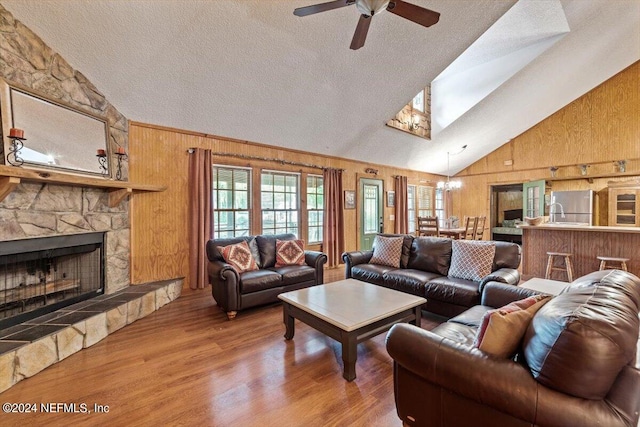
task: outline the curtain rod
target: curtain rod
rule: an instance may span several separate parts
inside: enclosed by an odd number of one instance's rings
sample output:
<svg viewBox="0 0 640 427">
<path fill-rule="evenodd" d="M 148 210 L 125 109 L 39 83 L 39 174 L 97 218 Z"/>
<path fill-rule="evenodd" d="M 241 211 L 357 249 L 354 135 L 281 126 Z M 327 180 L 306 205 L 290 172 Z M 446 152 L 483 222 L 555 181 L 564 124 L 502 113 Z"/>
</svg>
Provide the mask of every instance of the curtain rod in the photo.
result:
<svg viewBox="0 0 640 427">
<path fill-rule="evenodd" d="M 291 161 L 280 159 L 240 154 L 228 153 L 220 153 L 212 152 L 213 157 L 214 156 L 231 157 L 249 160 L 265 161 L 270 162 L 274 162 L 282 164 L 312 168 L 323 170 L 330 169 L 334 169 L 338 170 L 345 171 L 345 169 L 332 168 L 311 164 Z M 186 151 L 190 154 L 195 153 L 195 148 L 190 148 Z"/>
</svg>

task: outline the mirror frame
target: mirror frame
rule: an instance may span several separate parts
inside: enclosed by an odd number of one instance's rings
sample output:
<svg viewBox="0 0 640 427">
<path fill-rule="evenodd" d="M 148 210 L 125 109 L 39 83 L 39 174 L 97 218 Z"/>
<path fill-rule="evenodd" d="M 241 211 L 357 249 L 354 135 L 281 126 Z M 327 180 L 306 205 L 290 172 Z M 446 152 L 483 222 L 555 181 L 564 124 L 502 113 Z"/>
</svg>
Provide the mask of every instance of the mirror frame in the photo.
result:
<svg viewBox="0 0 640 427">
<path fill-rule="evenodd" d="M 10 128 L 15 127 L 13 124 L 13 104 L 11 96 L 11 90 L 17 91 L 50 104 L 53 106 L 62 108 L 100 122 L 104 125 L 104 146 L 107 156 L 107 173 L 104 174 L 99 171 L 98 161 L 96 158 L 96 172 L 66 166 L 48 165 L 43 163 L 31 162 L 24 160 L 23 167 L 27 167 L 31 169 L 38 169 L 53 170 L 70 173 L 77 175 L 102 176 L 108 179 L 112 179 L 112 167 L 110 143 L 110 131 L 108 122 L 106 118 L 80 109 L 73 105 L 60 100 L 56 100 L 35 90 L 20 85 L 0 78 L 0 112 L 2 124 L 2 164 L 8 165 L 7 158 L 12 141 L 8 136 Z M 28 128 L 24 131 L 28 136 Z M 91 147 L 92 151 L 97 147 Z"/>
</svg>

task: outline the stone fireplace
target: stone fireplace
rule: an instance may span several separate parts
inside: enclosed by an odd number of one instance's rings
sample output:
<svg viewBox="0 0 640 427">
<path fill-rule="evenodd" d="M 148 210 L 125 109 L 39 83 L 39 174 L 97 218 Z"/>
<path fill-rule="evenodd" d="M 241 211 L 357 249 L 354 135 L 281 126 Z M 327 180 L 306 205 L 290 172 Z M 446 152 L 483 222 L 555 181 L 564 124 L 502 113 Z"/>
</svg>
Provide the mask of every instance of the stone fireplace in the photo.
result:
<svg viewBox="0 0 640 427">
<path fill-rule="evenodd" d="M 12 326 L 104 293 L 104 232 L 95 232 L 69 235 L 0 241 L 0 329 Z"/>
</svg>

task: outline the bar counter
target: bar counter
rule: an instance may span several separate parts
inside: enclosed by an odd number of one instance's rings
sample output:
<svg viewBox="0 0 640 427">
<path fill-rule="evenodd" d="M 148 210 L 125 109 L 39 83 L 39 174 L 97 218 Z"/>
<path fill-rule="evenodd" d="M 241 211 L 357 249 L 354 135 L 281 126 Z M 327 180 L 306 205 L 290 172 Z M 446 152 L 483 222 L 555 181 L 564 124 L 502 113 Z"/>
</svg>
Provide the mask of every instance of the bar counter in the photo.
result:
<svg viewBox="0 0 640 427">
<path fill-rule="evenodd" d="M 621 227 L 574 225 L 565 225 L 558 223 L 550 224 L 546 223 L 537 226 L 521 225 L 523 231 L 522 254 L 522 273 L 524 277 L 544 277 L 547 263 L 547 252 L 564 252 L 571 253 L 574 273 L 574 279 L 599 269 L 599 263 L 597 256 L 624 257 L 631 260 L 627 262 L 628 270 L 638 276 L 640 272 L 640 258 L 637 254 L 640 247 L 640 227 Z M 551 279 L 566 281 L 566 273 L 553 270 Z"/>
</svg>

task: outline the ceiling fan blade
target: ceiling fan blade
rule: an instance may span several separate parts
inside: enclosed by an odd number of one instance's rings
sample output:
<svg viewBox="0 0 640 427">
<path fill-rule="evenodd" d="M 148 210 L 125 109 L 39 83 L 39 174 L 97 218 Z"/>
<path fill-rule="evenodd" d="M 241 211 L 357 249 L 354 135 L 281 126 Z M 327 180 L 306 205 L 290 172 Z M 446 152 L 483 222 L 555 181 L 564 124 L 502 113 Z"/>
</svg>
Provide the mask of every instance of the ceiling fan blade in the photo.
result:
<svg viewBox="0 0 640 427">
<path fill-rule="evenodd" d="M 428 27 L 435 24 L 439 21 L 440 13 L 418 6 L 400 0 L 390 1 L 386 11 L 388 11 L 423 26 Z"/>
<path fill-rule="evenodd" d="M 364 46 L 369 27 L 372 19 L 372 17 L 365 15 L 361 15 L 355 32 L 350 47 L 352 50 L 356 50 Z"/>
<path fill-rule="evenodd" d="M 294 11 L 294 15 L 299 16 L 305 16 L 335 9 L 351 5 L 355 3 L 355 0 L 338 0 L 325 3 L 318 4 L 305 7 L 296 8 Z"/>
</svg>

